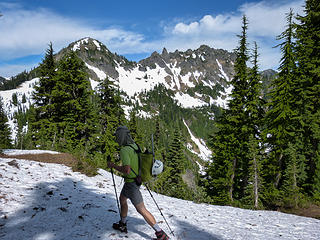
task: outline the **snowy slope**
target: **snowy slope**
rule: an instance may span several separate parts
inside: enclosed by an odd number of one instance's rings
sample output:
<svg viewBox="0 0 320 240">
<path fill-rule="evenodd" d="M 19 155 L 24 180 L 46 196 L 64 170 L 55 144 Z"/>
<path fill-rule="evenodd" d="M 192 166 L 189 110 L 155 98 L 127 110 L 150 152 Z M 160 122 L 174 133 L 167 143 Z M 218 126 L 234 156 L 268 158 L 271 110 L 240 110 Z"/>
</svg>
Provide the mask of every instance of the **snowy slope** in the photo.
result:
<svg viewBox="0 0 320 240">
<path fill-rule="evenodd" d="M 17 124 L 14 120 L 14 113 L 18 111 L 18 106 L 13 105 L 12 100 L 12 95 L 17 94 L 18 101 L 21 105 L 22 109 L 28 109 L 33 102 L 32 98 L 32 94 L 34 90 L 34 86 L 39 82 L 39 78 L 35 78 L 25 82 L 16 89 L 4 91 L 0 91 L 0 96 L 2 99 L 9 121 L 10 128 L 12 132 L 11 138 L 13 141 L 16 137 L 18 128 Z M 120 74 L 119 83 L 120 88 L 125 91 L 131 98 L 134 94 L 139 93 L 145 90 L 151 90 L 159 83 L 166 84 L 165 81 L 162 82 L 163 77 L 160 73 L 162 68 L 154 69 L 154 75 L 152 75 L 153 71 L 149 70 L 149 81 L 143 79 L 143 74 L 147 74 L 145 72 L 141 72 L 137 69 L 131 70 L 129 75 L 123 68 L 119 67 L 118 69 Z M 197 98 L 193 98 L 187 94 L 180 93 L 176 92 L 176 98 L 183 107 L 196 107 L 206 105 L 206 103 Z M 192 140 L 198 147 L 200 151 L 199 153 L 195 152 L 194 153 L 204 160 L 209 160 L 211 153 L 205 144 L 202 139 L 198 139 L 193 136 L 185 122 L 186 127 L 187 127 Z M 88 64 L 86 66 L 95 72 L 102 81 L 106 76 L 104 72 Z M 92 89 L 96 89 L 98 82 L 94 80 L 90 79 Z M 24 94 L 26 96 L 27 102 L 22 104 L 22 98 Z M 144 117 L 150 117 L 147 113 L 143 113 L 139 113 Z M 129 110 L 125 109 L 128 116 L 129 116 Z M 170 89 L 170 85 L 165 87 Z"/>
<path fill-rule="evenodd" d="M 27 81 L 23 83 L 15 89 L 3 91 L 0 91 L 0 96 L 2 100 L 7 116 L 9 120 L 9 124 L 12 131 L 12 139 L 16 139 L 15 138 L 17 134 L 17 123 L 14 123 L 14 113 L 18 111 L 18 107 L 13 104 L 12 98 L 13 94 L 16 94 L 17 96 L 18 103 L 22 104 L 21 105 L 22 110 L 29 109 L 30 105 L 31 103 L 32 105 L 32 97 L 31 97 L 34 90 L 34 86 L 36 85 L 39 80 L 39 78 L 34 78 L 33 80 Z M 27 100 L 24 104 L 22 101 L 24 94 Z"/>
<path fill-rule="evenodd" d="M 70 168 L 59 164 L 50 164 L 16 159 L 0 158 L 0 240 L 41 240 L 51 240 L 108 239 L 112 240 L 125 239 L 133 240 L 150 239 L 153 235 L 153 231 L 134 210 L 133 206 L 129 203 L 128 234 L 117 234 L 111 227 L 112 223 L 119 220 L 117 209 L 114 190 L 110 173 L 99 169 L 99 175 L 94 177 L 88 177 L 79 173 L 72 172 Z M 229 207 L 200 204 L 159 195 L 155 193 L 154 196 L 175 233 L 176 237 L 171 239 L 196 240 L 258 239 L 269 240 L 282 239 L 293 240 L 304 239 L 315 240 L 320 238 L 320 221 L 315 219 L 268 211 L 252 211 Z M 168 231 L 161 216 L 145 188 L 142 186 L 142 193 L 147 207 L 155 216 L 164 230 Z M 116 177 L 116 185 L 119 193 L 122 183 L 121 178 Z"/>
</svg>

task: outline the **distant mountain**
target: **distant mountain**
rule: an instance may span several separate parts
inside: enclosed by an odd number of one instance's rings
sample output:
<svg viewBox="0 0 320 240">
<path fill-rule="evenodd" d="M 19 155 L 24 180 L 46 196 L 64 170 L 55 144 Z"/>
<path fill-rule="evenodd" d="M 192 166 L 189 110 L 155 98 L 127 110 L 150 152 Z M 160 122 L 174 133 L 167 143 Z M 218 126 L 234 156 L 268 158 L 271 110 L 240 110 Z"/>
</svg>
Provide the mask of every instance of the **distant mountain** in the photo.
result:
<svg viewBox="0 0 320 240">
<path fill-rule="evenodd" d="M 157 84 L 162 84 L 168 89 L 174 91 L 176 100 L 184 107 L 193 107 L 214 104 L 226 105 L 221 99 L 225 98 L 225 88 L 228 88 L 227 82 L 231 79 L 234 74 L 233 66 L 235 58 L 234 54 L 221 49 L 214 49 L 204 45 L 195 50 L 188 50 L 185 52 L 177 51 L 170 53 L 164 48 L 161 54 L 155 52 L 149 57 L 138 62 L 133 62 L 128 60 L 124 57 L 110 52 L 105 45 L 94 39 L 89 38 L 85 38 L 72 43 L 67 47 L 61 50 L 56 56 L 58 60 L 68 52 L 73 51 L 85 62 L 91 81 L 98 81 L 102 80 L 107 76 L 113 81 L 118 82 L 120 89 L 124 91 L 129 97 L 133 97 L 145 91 L 151 91 Z M 191 99 L 195 104 L 190 105 Z M 211 97 L 215 95 L 215 98 Z"/>
<path fill-rule="evenodd" d="M 183 133 L 187 148 L 205 161 L 210 157 L 210 152 L 207 148 L 205 142 L 214 125 L 213 119 L 220 113 L 222 108 L 227 106 L 228 95 L 233 87 L 228 85 L 234 74 L 235 54 L 221 49 L 216 49 L 203 45 L 194 50 L 169 52 L 164 48 L 161 53 L 155 52 L 149 57 L 138 62 L 130 61 L 124 57 L 112 52 L 100 42 L 91 38 L 84 38 L 70 44 L 55 55 L 56 60 L 59 60 L 69 52 L 74 51 L 85 63 L 92 89 L 95 89 L 99 82 L 107 77 L 118 86 L 124 100 L 123 107 L 127 115 L 135 108 L 142 121 L 157 115 L 163 122 L 164 128 L 172 129 L 178 120 L 180 128 L 184 128 Z M 38 81 L 35 77 L 38 69 L 34 69 L 31 75 L 26 76 L 27 82 L 23 83 L 21 87 L 5 91 L 0 91 L 0 96 L 4 97 L 4 103 L 13 131 L 13 138 L 16 134 L 17 124 L 14 118 L 15 112 L 28 109 L 32 101 L 31 96 L 34 84 Z M 15 93 L 19 104 L 14 104 L 13 97 Z"/>
</svg>

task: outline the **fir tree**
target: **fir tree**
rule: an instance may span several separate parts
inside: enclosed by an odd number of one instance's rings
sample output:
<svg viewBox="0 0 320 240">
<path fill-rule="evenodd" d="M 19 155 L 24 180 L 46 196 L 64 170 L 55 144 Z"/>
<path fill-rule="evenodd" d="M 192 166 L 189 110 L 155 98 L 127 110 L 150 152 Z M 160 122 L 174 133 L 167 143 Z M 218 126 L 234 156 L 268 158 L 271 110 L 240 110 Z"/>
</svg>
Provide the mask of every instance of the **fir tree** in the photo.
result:
<svg viewBox="0 0 320 240">
<path fill-rule="evenodd" d="M 238 36 L 239 38 L 239 46 L 236 50 L 235 75 L 231 81 L 233 88 L 231 95 L 231 99 L 228 105 L 228 109 L 224 111 L 222 115 L 217 122 L 216 126 L 218 130 L 214 135 L 210 141 L 213 154 L 213 159 L 212 163 L 208 168 L 208 180 L 207 187 L 209 187 L 208 192 L 217 203 L 228 203 L 233 202 L 235 198 L 240 199 L 244 196 L 244 191 L 248 181 L 248 159 L 246 155 L 248 151 L 248 137 L 249 129 L 247 121 L 247 110 L 249 82 L 249 74 L 247 66 L 247 62 L 249 59 L 247 37 L 247 32 L 248 24 L 246 16 L 243 16 L 242 34 Z"/>
<path fill-rule="evenodd" d="M 84 69 L 84 62 L 78 58 L 74 52 L 71 52 L 64 57 L 59 63 L 58 69 L 54 78 L 55 85 L 52 91 L 52 103 L 53 115 L 49 123 L 51 130 L 57 134 L 58 141 L 57 143 L 60 148 L 69 149 L 69 150 L 73 149 L 77 146 L 85 146 L 89 138 L 96 130 L 95 124 L 96 125 L 93 105 L 92 100 L 93 93 L 90 89 L 90 84 L 87 78 L 87 75 Z"/>
<path fill-rule="evenodd" d="M 142 144 L 142 138 L 139 133 L 138 131 L 137 116 L 136 118 L 137 112 L 136 110 L 132 110 L 130 113 L 130 119 L 128 124 L 129 126 L 130 132 L 135 142 L 141 146 Z"/>
<path fill-rule="evenodd" d="M 32 136 L 36 142 L 35 145 L 40 145 L 43 149 L 47 148 L 52 149 L 55 144 L 57 133 L 57 128 L 53 126 L 53 120 L 54 112 L 52 98 L 52 92 L 56 84 L 55 79 L 57 65 L 54 59 L 54 53 L 52 43 L 50 43 L 43 61 L 40 65 L 40 74 L 39 83 L 35 86 L 35 90 L 32 95 L 34 102 L 34 106 L 35 106 L 33 114 L 34 114 L 33 122 L 29 122 L 29 127 L 28 134 Z"/>
<path fill-rule="evenodd" d="M 102 137 L 100 143 L 102 154 L 114 156 L 112 154 L 116 151 L 117 145 L 113 135 L 116 129 L 119 125 L 119 116 L 123 114 L 123 111 L 120 106 L 120 99 L 117 94 L 117 91 L 113 83 L 107 78 L 98 85 L 98 95 L 99 115 L 100 123 L 102 127 L 100 134 Z M 96 146 L 98 145 L 96 142 Z"/>
<path fill-rule="evenodd" d="M 18 94 L 14 93 L 12 95 L 12 102 L 14 106 L 17 106 L 18 104 L 18 100 L 17 95 Z"/>
<path fill-rule="evenodd" d="M 212 150 L 212 162 L 208 164 L 206 170 L 206 174 L 205 179 L 203 184 L 205 188 L 207 193 L 215 204 L 228 204 L 233 202 L 234 176 L 235 174 L 237 149 L 233 148 L 236 144 L 236 137 L 231 126 L 228 121 L 226 113 L 223 113 L 216 124 L 216 126 L 218 129 L 216 133 L 212 134 L 209 140 L 209 145 Z"/>
<path fill-rule="evenodd" d="M 300 147 L 295 146 L 291 142 L 288 146 L 284 153 L 288 159 L 288 163 L 284 173 L 284 181 L 282 189 L 284 203 L 286 207 L 298 207 L 298 204 L 300 201 L 303 183 L 304 183 L 306 177 L 304 160 L 304 156 L 298 153 L 297 151 Z M 301 141 L 297 140 L 295 144 L 301 144 Z"/>
<path fill-rule="evenodd" d="M 249 71 L 248 82 L 249 86 L 248 88 L 246 109 L 247 121 L 247 126 L 250 138 L 248 140 L 248 176 L 249 176 L 248 183 L 244 186 L 246 193 L 249 197 L 249 205 L 254 206 L 256 209 L 260 207 L 260 199 L 262 184 L 261 162 L 262 158 L 262 138 L 261 134 L 263 126 L 264 112 L 264 106 L 265 104 L 262 95 L 261 78 L 259 74 L 258 59 L 258 48 L 255 42 L 252 56 L 252 60 L 253 68 Z M 248 204 L 245 197 L 245 204 Z"/>
<path fill-rule="evenodd" d="M 175 129 L 173 139 L 169 147 L 168 154 L 165 162 L 166 166 L 170 169 L 170 175 L 167 180 L 165 184 L 166 191 L 169 196 L 171 196 L 183 199 L 190 199 L 190 195 L 191 193 L 186 184 L 182 179 L 182 175 L 185 171 L 186 167 L 186 160 L 183 151 L 183 146 L 181 141 L 181 137 L 179 131 L 181 130 Z"/>
<path fill-rule="evenodd" d="M 4 110 L 2 98 L 0 96 L 0 152 L 1 150 L 1 149 L 10 148 L 12 147 L 10 134 L 11 136 L 11 131 L 8 123 L 8 119 L 6 115 Z"/>
<path fill-rule="evenodd" d="M 303 134 L 303 141 L 304 145 L 300 151 L 304 152 L 306 158 L 307 170 L 306 191 L 311 195 L 320 191 L 319 167 L 320 163 L 319 153 L 320 147 L 320 72 L 320 37 L 320 2 L 316 0 L 306 0 L 305 7 L 305 15 L 297 17 L 296 31 L 297 41 L 296 45 L 297 59 L 298 66 L 296 75 L 298 79 L 295 86 L 296 88 L 296 100 L 298 112 L 298 117 L 301 124 L 300 128 Z"/>
<path fill-rule="evenodd" d="M 46 105 L 50 104 L 51 100 L 51 93 L 55 85 L 54 78 L 56 71 L 56 64 L 54 58 L 54 52 L 52 44 L 50 42 L 49 47 L 46 51 L 45 57 L 40 65 L 40 73 L 39 84 L 35 86 L 35 92 L 33 95 L 34 100 L 36 105 L 45 107 Z"/>
<path fill-rule="evenodd" d="M 283 180 L 284 171 L 287 166 L 287 160 L 285 157 L 284 152 L 287 148 L 290 142 L 293 143 L 295 133 L 298 128 L 297 121 L 293 121 L 296 117 L 295 107 L 296 103 L 295 98 L 295 90 L 294 83 L 295 79 L 294 75 L 295 65 L 294 43 L 293 42 L 294 32 L 292 20 L 293 15 L 292 9 L 287 16 L 287 29 L 282 34 L 278 36 L 277 40 L 283 40 L 283 42 L 278 45 L 280 47 L 282 54 L 279 70 L 278 77 L 273 80 L 271 84 L 273 90 L 270 92 L 271 100 L 268 105 L 268 111 L 266 117 L 266 123 L 267 127 L 265 131 L 265 136 L 267 136 L 267 142 L 270 149 L 269 157 L 266 160 L 264 164 L 264 176 L 267 186 L 268 184 L 265 194 L 266 202 L 275 202 L 278 197 L 279 190 L 281 187 Z"/>
<path fill-rule="evenodd" d="M 259 147 L 259 142 L 261 142 L 261 140 L 253 136 L 255 135 L 251 135 L 250 138 L 249 143 L 249 147 L 248 158 L 250 159 L 249 164 L 249 183 L 246 187 L 246 191 L 245 204 L 256 209 L 262 208 L 261 207 L 261 195 L 263 183 L 262 180 L 262 165 L 261 161 L 262 157 Z"/>
</svg>

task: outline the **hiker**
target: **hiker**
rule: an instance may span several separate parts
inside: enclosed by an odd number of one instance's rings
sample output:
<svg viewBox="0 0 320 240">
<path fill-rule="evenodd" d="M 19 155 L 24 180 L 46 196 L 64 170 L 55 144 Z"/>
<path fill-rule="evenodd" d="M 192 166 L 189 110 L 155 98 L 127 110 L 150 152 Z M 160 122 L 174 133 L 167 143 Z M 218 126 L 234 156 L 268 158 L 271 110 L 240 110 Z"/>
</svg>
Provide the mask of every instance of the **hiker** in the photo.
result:
<svg viewBox="0 0 320 240">
<path fill-rule="evenodd" d="M 112 162 L 108 162 L 108 167 L 113 168 L 120 172 L 124 174 L 125 183 L 120 194 L 120 216 L 121 218 L 119 222 L 113 224 L 113 228 L 122 232 L 127 232 L 127 218 L 128 208 L 127 199 L 130 199 L 132 203 L 135 207 L 138 213 L 142 215 L 147 223 L 155 230 L 156 239 L 163 240 L 168 240 L 169 238 L 167 234 L 160 228 L 156 221 L 154 217 L 146 208 L 144 204 L 142 196 L 140 190 L 140 185 L 138 186 L 134 179 L 136 177 L 135 173 L 139 172 L 138 156 L 134 150 L 139 148 L 131 137 L 129 129 L 125 126 L 120 126 L 122 127 L 118 127 L 115 133 L 116 141 L 120 147 L 120 158 L 122 165 L 118 165 Z"/>
</svg>

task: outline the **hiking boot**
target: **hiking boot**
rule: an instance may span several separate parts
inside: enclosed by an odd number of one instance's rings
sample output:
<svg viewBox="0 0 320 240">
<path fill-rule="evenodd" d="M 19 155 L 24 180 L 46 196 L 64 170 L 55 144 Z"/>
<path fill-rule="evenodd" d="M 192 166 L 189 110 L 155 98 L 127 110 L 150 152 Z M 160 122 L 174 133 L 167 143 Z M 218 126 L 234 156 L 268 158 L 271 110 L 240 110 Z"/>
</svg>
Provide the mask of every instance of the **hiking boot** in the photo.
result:
<svg viewBox="0 0 320 240">
<path fill-rule="evenodd" d="M 122 222 L 121 220 L 117 223 L 113 223 L 113 229 L 126 233 L 127 233 L 127 224 Z"/>
<path fill-rule="evenodd" d="M 155 239 L 158 240 L 169 240 L 169 236 L 162 230 L 160 231 L 159 231 L 155 233 L 157 238 Z"/>
</svg>

